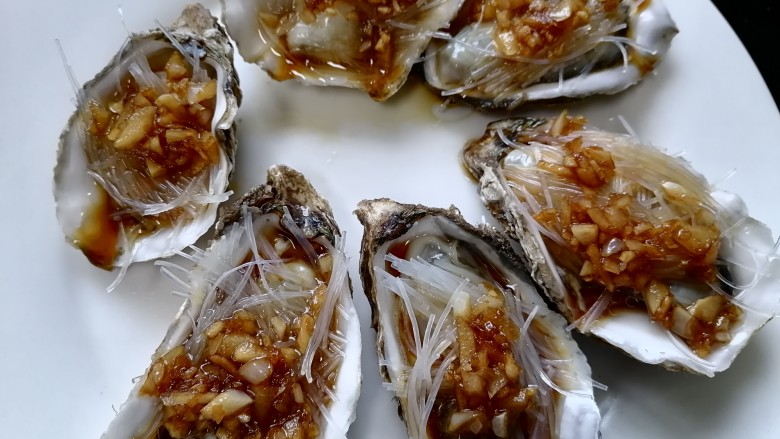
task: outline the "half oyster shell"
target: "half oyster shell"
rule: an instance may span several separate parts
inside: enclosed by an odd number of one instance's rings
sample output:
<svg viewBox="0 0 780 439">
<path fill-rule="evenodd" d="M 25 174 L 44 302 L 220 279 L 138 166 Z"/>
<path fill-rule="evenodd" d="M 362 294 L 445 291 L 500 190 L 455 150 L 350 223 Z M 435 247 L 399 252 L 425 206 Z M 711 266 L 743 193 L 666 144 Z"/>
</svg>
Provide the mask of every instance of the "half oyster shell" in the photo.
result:
<svg viewBox="0 0 780 439">
<path fill-rule="evenodd" d="M 373 0 L 368 3 L 356 0 L 295 1 L 291 0 L 222 0 L 223 20 L 241 55 L 245 61 L 258 64 L 275 80 L 281 81 L 295 78 L 306 84 L 357 88 L 366 92 L 375 100 L 384 101 L 394 94 L 404 84 L 411 69 L 436 31 L 446 26 L 455 15 L 463 0 Z"/>
<path fill-rule="evenodd" d="M 523 437 L 598 438 L 600 414 L 593 398 L 590 370 L 585 358 L 565 328 L 566 323 L 562 317 L 548 309 L 506 238 L 487 226 L 476 228 L 466 223 L 455 208 L 447 210 L 397 203 L 386 198 L 359 202 L 356 214 L 365 228 L 361 249 L 360 271 L 364 289 L 372 308 L 372 325 L 376 331 L 381 373 L 397 398 L 410 438 L 489 437 Z"/>
<path fill-rule="evenodd" d="M 474 0 L 466 2 L 453 22 L 451 39 L 434 40 L 427 49 L 424 66 L 426 81 L 443 95 L 460 97 L 479 107 L 494 109 L 511 109 L 526 102 L 581 98 L 595 94 L 611 94 L 619 92 L 638 82 L 651 71 L 664 56 L 678 30 L 660 0 L 591 0 L 535 2 L 527 1 L 500 2 L 495 0 Z"/>
<path fill-rule="evenodd" d="M 241 99 L 237 76 L 232 61 L 233 49 L 224 30 L 202 5 L 189 5 L 170 27 L 131 35 L 107 67 L 77 92 L 78 106 L 61 135 L 54 177 L 54 194 L 58 219 L 69 243 L 80 249 L 94 265 L 106 269 L 170 255 L 195 242 L 215 221 L 218 203 L 227 199 L 227 186 L 233 167 L 236 145 L 233 121 Z"/>
<path fill-rule="evenodd" d="M 753 334 L 780 310 L 780 265 L 770 229 L 749 216 L 743 202 L 735 195 L 715 190 L 687 162 L 627 136 L 587 127 L 583 117 L 569 117 L 565 112 L 556 118 L 544 119 L 529 118 L 509 119 L 489 124 L 483 137 L 468 143 L 464 151 L 465 166 L 479 179 L 480 193 L 485 205 L 532 258 L 531 273 L 567 319 L 582 332 L 594 334 L 643 362 L 711 376 L 729 367 Z"/>
<path fill-rule="evenodd" d="M 282 165 L 268 169 L 268 182 L 245 195 L 224 211 L 217 225 L 217 234 L 209 249 L 191 254 L 196 263 L 189 275 L 189 296 L 154 355 L 150 366 L 102 437 L 106 438 L 213 437 L 237 437 L 343 438 L 353 420 L 361 382 L 360 364 L 361 342 L 358 318 L 352 300 L 343 242 L 329 207 L 301 174 Z"/>
</svg>

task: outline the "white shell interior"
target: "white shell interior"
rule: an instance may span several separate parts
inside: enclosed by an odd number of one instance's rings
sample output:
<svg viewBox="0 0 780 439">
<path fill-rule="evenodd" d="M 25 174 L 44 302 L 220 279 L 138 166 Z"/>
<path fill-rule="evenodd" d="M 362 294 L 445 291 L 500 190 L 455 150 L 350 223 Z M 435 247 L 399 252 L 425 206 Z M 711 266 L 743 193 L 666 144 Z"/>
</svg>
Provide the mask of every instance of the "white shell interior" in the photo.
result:
<svg viewBox="0 0 780 439">
<path fill-rule="evenodd" d="M 721 253 L 728 252 L 731 259 L 737 261 L 728 265 L 735 284 L 749 286 L 735 292 L 736 304 L 743 310 L 743 317 L 731 332 L 732 340 L 728 343 L 718 347 L 705 359 L 698 357 L 682 342 L 658 325 L 650 321 L 643 309 L 638 312 L 623 312 L 599 319 L 590 330 L 593 334 L 621 348 L 631 355 L 647 363 L 682 367 L 711 377 L 718 372 L 722 372 L 730 366 L 738 354 L 747 344 L 752 334 L 773 318 L 774 314 L 780 312 L 780 294 L 777 288 L 777 280 L 780 276 L 780 264 L 770 231 L 767 226 L 751 218 L 747 219 L 735 228 L 731 245 L 721 249 Z M 713 195 L 723 207 L 736 214 L 747 215 L 744 205 L 736 195 L 714 191 Z"/>
<path fill-rule="evenodd" d="M 242 225 L 232 227 L 206 251 L 190 274 L 191 294 L 182 306 L 175 320 L 169 328 L 168 332 L 153 356 L 153 360 L 159 358 L 173 348 L 186 342 L 193 330 L 193 323 L 200 313 L 212 287 L 210 279 L 218 278 L 223 272 L 239 265 L 252 250 L 250 240 L 246 238 L 246 228 Z M 344 356 L 333 388 L 337 398 L 329 408 L 330 420 L 322 434 L 323 439 L 345 438 L 347 430 L 355 418 L 355 410 L 361 387 L 361 336 L 357 312 L 348 291 L 342 298 L 342 305 L 347 314 L 339 317 L 339 328 L 345 336 Z M 159 399 L 137 394 L 140 387 L 146 377 L 145 373 L 103 435 L 103 439 L 137 438 L 146 439 L 150 433 L 155 432 L 161 407 Z M 278 214 L 271 213 L 255 217 L 253 223 L 255 234 L 266 224 L 278 224 Z"/>
<path fill-rule="evenodd" d="M 777 248 L 769 228 L 749 216 L 744 202 L 736 194 L 715 190 L 710 193 L 715 200 L 729 215 L 723 216 L 742 219 L 723 231 L 719 258 L 730 261 L 727 266 L 735 284 L 742 287 L 734 291 L 734 303 L 743 311 L 743 315 L 731 330 L 732 340 L 728 343 L 717 345 L 706 358 L 699 357 L 680 339 L 650 320 L 644 307 L 632 309 L 623 309 L 613 314 L 602 314 L 590 328 L 590 332 L 645 363 L 657 364 L 676 369 L 684 369 L 709 376 L 727 369 L 755 332 L 780 312 L 780 293 L 777 282 L 780 277 L 780 261 Z M 513 150 L 504 158 L 504 162 L 524 166 L 535 166 L 535 161 L 519 150 Z M 557 278 L 547 285 L 556 297 L 561 298 L 567 294 L 565 285 Z M 504 188 L 504 206 L 512 206 L 516 199 L 509 194 L 510 189 Z M 541 252 L 547 252 L 537 231 L 531 230 Z M 516 219 L 525 214 L 522 208 L 509 207 Z"/>
<path fill-rule="evenodd" d="M 599 429 L 600 415 L 594 399 L 589 366 L 585 357 L 571 337 L 565 330 L 566 322 L 561 316 L 549 310 L 542 298 L 538 295 L 529 278 L 513 268 L 503 267 L 502 271 L 523 303 L 539 307 L 534 322 L 543 325 L 546 333 L 553 334 L 554 340 L 549 340 L 551 344 L 564 351 L 573 362 L 565 368 L 576 379 L 559 384 L 565 389 L 577 393 L 559 394 L 555 410 L 556 416 L 554 423 L 561 439 L 597 438 Z M 397 308 L 392 294 L 381 283 L 377 283 L 376 298 L 383 338 L 377 342 L 383 343 L 384 351 L 381 353 L 389 375 L 396 389 L 404 384 L 408 366 L 401 360 L 406 357 L 403 351 L 397 324 L 399 315 L 405 311 Z M 446 235 L 472 244 L 497 267 L 501 267 L 500 258 L 492 247 L 443 217 L 427 216 L 417 221 L 406 233 L 394 240 L 382 244 L 372 258 L 373 267 L 385 267 L 385 255 L 392 244 L 422 237 Z"/>
<path fill-rule="evenodd" d="M 86 173 L 87 165 L 83 150 L 84 122 L 78 112 L 71 118 L 62 137 L 55 175 L 54 191 L 58 217 L 63 231 L 69 240 L 80 226 L 83 217 L 96 201 L 96 182 Z M 114 266 L 124 266 L 132 263 L 169 256 L 193 243 L 209 229 L 216 219 L 218 203 L 209 202 L 195 220 L 179 228 L 163 228 L 153 234 L 144 236 L 133 243 L 131 248 L 125 248 L 120 239 L 120 254 L 114 262 Z M 99 100 L 114 93 L 122 78 L 128 74 L 128 69 L 136 54 L 149 57 L 176 50 L 171 44 L 165 41 L 149 38 L 134 40 L 127 55 L 93 82 L 85 92 L 87 97 Z M 228 104 L 224 94 L 225 71 L 216 60 L 207 57 L 205 61 L 217 72 L 217 99 L 212 124 L 212 134 L 217 129 L 228 129 L 232 123 L 232 117 L 225 121 L 223 117 L 228 111 Z M 209 196 L 224 194 L 227 188 L 230 163 L 224 151 L 221 147 L 219 166 L 213 166 L 209 171 Z"/>
<path fill-rule="evenodd" d="M 449 90 L 467 85 L 464 81 L 472 72 L 474 65 L 484 63 L 486 58 L 492 58 L 487 49 L 492 42 L 494 25 L 490 23 L 468 25 L 450 41 L 433 43 L 426 53 L 425 69 L 426 79 L 431 85 L 445 93 Z M 580 98 L 595 94 L 612 94 L 622 91 L 638 82 L 645 75 L 636 64 L 628 63 L 553 82 L 542 82 L 530 85 L 520 90 L 509 100 L 518 102 L 551 100 L 561 98 Z M 638 13 L 633 12 L 637 6 L 632 6 L 632 12 L 628 22 L 629 36 L 641 49 L 640 54 L 656 60 L 662 59 L 668 50 L 677 31 L 675 24 L 661 0 L 649 0 L 644 2 L 643 9 Z M 480 99 L 491 99 L 491 96 L 472 95 L 466 90 L 462 95 Z M 480 48 L 482 50 L 470 50 L 469 46 Z"/>
<path fill-rule="evenodd" d="M 300 54 L 322 61 L 322 66 L 295 69 L 293 75 L 302 82 L 312 85 L 363 88 L 371 79 L 342 66 L 344 60 L 354 56 L 362 42 L 359 29 L 338 14 L 332 16 L 328 12 L 318 15 L 311 24 L 297 16 L 304 3 L 294 0 L 221 0 L 224 21 L 231 37 L 235 41 L 239 53 L 246 62 L 259 64 L 264 70 L 271 72 L 277 71 L 288 63 L 288 57 L 292 54 Z M 394 40 L 400 47 L 394 55 L 394 65 L 397 70 L 391 73 L 394 77 L 381 98 L 385 99 L 396 92 L 405 81 L 412 67 L 436 31 L 446 26 L 456 13 L 463 0 L 420 0 L 419 11 L 406 17 L 404 22 L 394 25 Z M 279 40 L 279 29 L 267 29 L 258 22 L 258 13 L 282 16 L 293 11 L 297 23 L 289 27 L 285 34 L 287 41 L 286 45 Z"/>
</svg>

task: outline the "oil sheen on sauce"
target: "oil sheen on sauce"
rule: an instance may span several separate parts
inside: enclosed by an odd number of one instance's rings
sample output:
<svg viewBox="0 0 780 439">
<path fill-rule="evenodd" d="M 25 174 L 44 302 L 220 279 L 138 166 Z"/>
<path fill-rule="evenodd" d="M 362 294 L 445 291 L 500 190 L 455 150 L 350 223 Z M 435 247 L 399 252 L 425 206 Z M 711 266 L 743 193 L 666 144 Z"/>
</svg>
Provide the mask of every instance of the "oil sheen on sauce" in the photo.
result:
<svg viewBox="0 0 780 439">
<path fill-rule="evenodd" d="M 210 130 L 210 119 L 205 125 L 201 114 L 193 112 L 177 113 L 174 128 L 182 128 L 204 133 L 202 140 L 190 139 L 168 143 L 166 133 L 175 129 L 158 125 L 162 106 L 157 106 L 157 117 L 146 138 L 157 138 L 159 153 L 143 147 L 134 147 L 128 150 L 118 148 L 112 153 L 128 166 L 127 172 L 137 173 L 139 178 L 150 178 L 152 187 L 167 180 L 175 185 L 183 178 L 205 172 L 209 164 L 219 160 L 218 145 Z M 169 227 L 177 221 L 187 221 L 182 208 L 175 208 L 156 215 L 143 215 L 120 206 L 101 185 L 95 183 L 93 204 L 84 212 L 82 222 L 72 237 L 72 241 L 94 265 L 110 271 L 120 255 L 123 232 L 128 243 L 132 243 L 138 239 L 150 235 L 163 228 Z M 106 161 L 105 152 L 114 150 L 113 142 L 107 138 L 106 121 L 98 119 L 98 114 L 115 122 L 119 116 L 109 111 L 102 104 L 92 101 L 85 115 L 89 128 L 86 136 L 92 136 L 97 145 L 94 149 L 101 155 L 90 160 Z M 157 92 L 140 88 L 128 74 L 121 82 L 121 87 L 110 97 L 110 102 L 121 102 L 123 107 L 134 106 L 134 98 L 145 96 L 153 102 Z M 188 85 L 190 80 L 186 77 L 175 81 L 171 79 L 168 84 L 170 94 Z M 150 60 L 155 63 L 155 71 L 161 71 L 165 58 L 158 55 Z M 215 107 L 215 98 L 201 102 L 210 115 Z M 151 172 L 147 167 L 151 163 L 160 176 L 147 175 Z M 174 51 L 170 59 L 182 58 Z M 87 155 L 96 153 L 88 151 Z"/>
<path fill-rule="evenodd" d="M 264 330 L 269 324 L 258 325 L 258 319 L 267 319 L 266 311 L 238 310 L 230 317 L 214 323 L 214 331 L 206 331 L 208 337 L 204 357 L 195 365 L 181 345 L 156 361 L 140 392 L 167 400 L 187 394 L 190 399 L 186 403 L 166 407 L 161 428 L 158 432 L 159 437 L 178 437 L 182 434 L 209 435 L 219 432 L 227 437 L 255 437 L 262 438 L 291 437 L 303 439 L 313 439 L 320 436 L 321 430 L 317 416 L 318 410 L 304 394 L 313 390 L 322 392 L 322 399 L 327 403 L 327 392 L 317 389 L 320 384 L 333 389 L 336 377 L 332 373 L 313 385 L 309 385 L 300 370 L 301 347 L 298 339 L 303 318 L 314 319 L 318 313 L 322 303 L 318 293 L 324 291 L 328 274 L 319 268 L 319 264 L 310 265 L 307 254 L 293 235 L 283 227 L 264 227 L 260 232 L 268 242 L 273 243 L 280 239 L 290 244 L 278 256 L 287 262 L 303 262 L 312 267 L 319 282 L 308 302 L 308 306 L 297 322 L 290 325 L 281 339 L 275 330 Z M 216 419 L 203 420 L 204 403 L 216 394 L 237 389 L 252 398 L 252 403 L 237 411 Z M 262 355 L 249 361 L 263 360 L 271 372 L 259 382 L 249 382 L 239 371 L 248 360 L 238 357 L 229 340 L 232 336 L 242 341 L 231 343 L 240 347 L 252 343 Z M 319 259 L 328 254 L 327 247 L 315 240 L 308 240 Z M 322 367 L 325 357 L 320 354 L 314 356 L 313 369 Z M 250 251 L 239 265 L 254 260 L 254 254 Z"/>
<path fill-rule="evenodd" d="M 523 388 L 519 380 L 511 380 L 493 397 L 489 398 L 487 394 L 468 393 L 464 390 L 456 360 L 450 367 L 456 367 L 446 375 L 427 422 L 427 432 L 429 437 L 433 439 L 492 437 L 489 425 L 483 427 L 479 434 L 460 431 L 450 434 L 447 429 L 448 420 L 453 413 L 465 409 L 479 411 L 488 421 L 505 411 L 509 419 L 509 431 L 517 430 L 530 431 L 533 424 L 533 416 L 525 411 L 532 405 L 533 390 Z M 506 355 L 512 352 L 511 343 L 521 336 L 519 330 L 506 314 L 506 308 L 493 308 L 476 315 L 472 315 L 467 319 L 456 317 L 473 335 L 476 348 L 474 355 L 486 357 L 489 371 L 500 370 L 506 360 Z M 493 281 L 493 288 L 501 289 L 509 282 L 500 270 L 491 263 L 487 257 L 470 245 L 462 243 L 463 251 L 469 253 L 476 265 L 474 269 Z M 401 342 L 405 347 L 406 361 L 412 363 L 416 361 L 410 316 L 405 313 L 399 313 L 397 322 L 402 338 Z M 410 240 L 393 243 L 386 252 L 402 259 L 408 259 Z M 385 270 L 393 276 L 400 276 L 399 272 L 386 261 Z M 441 358 L 433 363 L 440 364 Z M 535 331 L 539 325 L 532 325 Z"/>
</svg>

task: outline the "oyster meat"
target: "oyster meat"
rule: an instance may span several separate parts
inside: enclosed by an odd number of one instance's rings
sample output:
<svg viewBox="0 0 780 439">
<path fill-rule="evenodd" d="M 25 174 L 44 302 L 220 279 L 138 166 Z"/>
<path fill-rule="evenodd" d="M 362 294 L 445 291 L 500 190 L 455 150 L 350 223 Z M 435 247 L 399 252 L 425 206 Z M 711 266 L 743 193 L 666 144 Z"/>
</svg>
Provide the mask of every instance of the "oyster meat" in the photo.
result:
<svg viewBox="0 0 780 439">
<path fill-rule="evenodd" d="M 477 228 L 466 223 L 454 207 L 448 210 L 396 203 L 386 198 L 360 202 L 356 213 L 364 228 L 361 250 L 360 271 L 364 289 L 372 308 L 372 324 L 377 334 L 377 347 L 383 377 L 395 394 L 410 438 L 448 438 L 469 437 L 598 438 L 600 415 L 594 399 L 589 364 L 565 328 L 566 322 L 562 317 L 548 309 L 507 238 L 488 226 Z"/>
<path fill-rule="evenodd" d="M 375 100 L 384 101 L 395 93 L 405 82 L 412 66 L 416 62 L 435 32 L 446 26 L 456 13 L 463 0 L 373 0 L 366 2 L 355 0 L 221 0 L 223 8 L 223 19 L 230 35 L 236 42 L 239 53 L 247 62 L 259 64 L 272 78 L 281 81 L 295 78 L 307 84 L 357 88 L 366 92 Z"/>
<path fill-rule="evenodd" d="M 272 166 L 268 172 L 268 182 L 245 195 L 221 214 L 215 238 L 208 249 L 191 254 L 196 263 L 189 275 L 189 281 L 178 280 L 190 294 L 143 375 L 102 437 L 107 438 L 154 438 L 161 437 L 200 438 L 344 438 L 354 416 L 361 383 L 361 342 L 358 318 L 353 303 L 342 239 L 327 202 L 319 196 L 300 173 L 284 166 Z M 159 263 L 170 273 L 171 263 L 163 261 Z"/>
<path fill-rule="evenodd" d="M 713 189 L 687 162 L 629 136 L 588 128 L 585 118 L 568 116 L 564 111 L 559 117 L 511 119 L 490 123 L 484 136 L 467 144 L 463 154 L 466 166 L 478 179 L 483 202 L 533 260 L 531 272 L 566 318 L 583 333 L 592 333 L 641 361 L 710 376 L 727 369 L 754 333 L 780 311 L 780 264 L 770 229 L 748 215 L 743 202 L 735 195 Z"/>
<path fill-rule="evenodd" d="M 533 1 L 467 0 L 450 28 L 453 38 L 433 40 L 426 52 L 424 67 L 426 81 L 443 95 L 459 97 L 483 108 L 513 108 L 525 102 L 581 98 L 593 94 L 610 94 L 619 92 L 638 82 L 653 69 L 666 53 L 678 29 L 660 0 L 571 0 Z"/>
<path fill-rule="evenodd" d="M 236 145 L 233 121 L 241 99 L 237 76 L 233 64 L 233 50 L 226 33 L 209 11 L 200 5 L 189 5 L 170 27 L 131 35 L 106 68 L 77 92 L 77 108 L 61 135 L 54 177 L 54 194 L 58 220 L 68 241 L 82 251 L 92 264 L 106 269 L 170 255 L 193 243 L 210 228 L 216 219 L 218 203 L 227 199 L 227 186 L 233 167 Z"/>
</svg>

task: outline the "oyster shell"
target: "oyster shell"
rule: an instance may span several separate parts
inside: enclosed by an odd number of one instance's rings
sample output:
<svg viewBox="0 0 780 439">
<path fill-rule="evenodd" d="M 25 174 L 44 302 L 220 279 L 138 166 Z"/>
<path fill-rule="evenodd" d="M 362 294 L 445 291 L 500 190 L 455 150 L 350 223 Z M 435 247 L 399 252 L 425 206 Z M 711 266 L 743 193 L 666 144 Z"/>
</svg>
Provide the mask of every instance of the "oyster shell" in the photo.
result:
<svg viewBox="0 0 780 439">
<path fill-rule="evenodd" d="M 487 226 L 476 228 L 466 223 L 455 208 L 447 210 L 397 203 L 386 198 L 359 202 L 356 214 L 365 228 L 361 248 L 360 271 L 364 290 L 372 307 L 372 325 L 377 333 L 377 346 L 383 378 L 394 391 L 410 438 L 445 437 L 517 437 L 598 438 L 600 414 L 593 398 L 590 369 L 584 356 L 566 330 L 564 318 L 548 309 L 506 238 Z"/>
<path fill-rule="evenodd" d="M 483 202 L 532 258 L 531 273 L 567 319 L 581 331 L 601 338 L 641 361 L 711 376 L 729 367 L 751 337 L 780 310 L 780 265 L 770 229 L 748 215 L 743 202 L 735 195 L 716 190 L 686 162 L 628 136 L 588 128 L 583 117 L 571 117 L 565 114 L 549 119 L 522 118 L 490 123 L 483 137 L 468 143 L 464 151 L 465 166 L 478 178 Z"/>
<path fill-rule="evenodd" d="M 369 5 L 357 0 L 296 1 L 290 0 L 222 0 L 223 18 L 230 35 L 236 42 L 238 50 L 245 61 L 258 64 L 275 80 L 281 81 L 295 78 L 306 84 L 357 88 L 366 92 L 375 100 L 384 101 L 397 92 L 406 80 L 411 69 L 435 32 L 446 25 L 455 15 L 462 0 L 374 0 Z"/>
<path fill-rule="evenodd" d="M 426 81 L 443 95 L 460 97 L 480 107 L 510 109 L 527 102 L 580 98 L 595 94 L 611 94 L 619 92 L 638 82 L 654 68 L 668 50 L 677 28 L 660 0 L 594 0 L 531 2 L 498 2 L 494 0 L 475 0 L 465 3 L 452 27 L 453 38 L 433 41 L 427 50 L 424 66 Z"/>
<path fill-rule="evenodd" d="M 61 135 L 54 177 L 54 194 L 58 220 L 69 243 L 80 249 L 94 265 L 107 269 L 170 255 L 193 243 L 210 228 L 216 218 L 218 203 L 227 199 L 227 185 L 232 172 L 236 146 L 234 118 L 242 97 L 232 59 L 233 49 L 224 30 L 202 5 L 189 5 L 170 27 L 132 35 L 104 69 L 77 92 L 78 105 Z"/>
<path fill-rule="evenodd" d="M 303 437 L 342 438 L 354 419 L 361 381 L 360 364 L 361 342 L 358 318 L 352 300 L 343 242 L 327 202 L 319 196 L 301 174 L 284 166 L 272 166 L 268 172 L 268 182 L 245 195 L 221 214 L 215 239 L 206 251 L 196 251 L 191 257 L 197 262 L 189 275 L 189 296 L 152 359 L 152 363 L 102 437 L 107 438 L 198 437 L 246 437 L 259 433 L 263 437 Z"/>
</svg>

